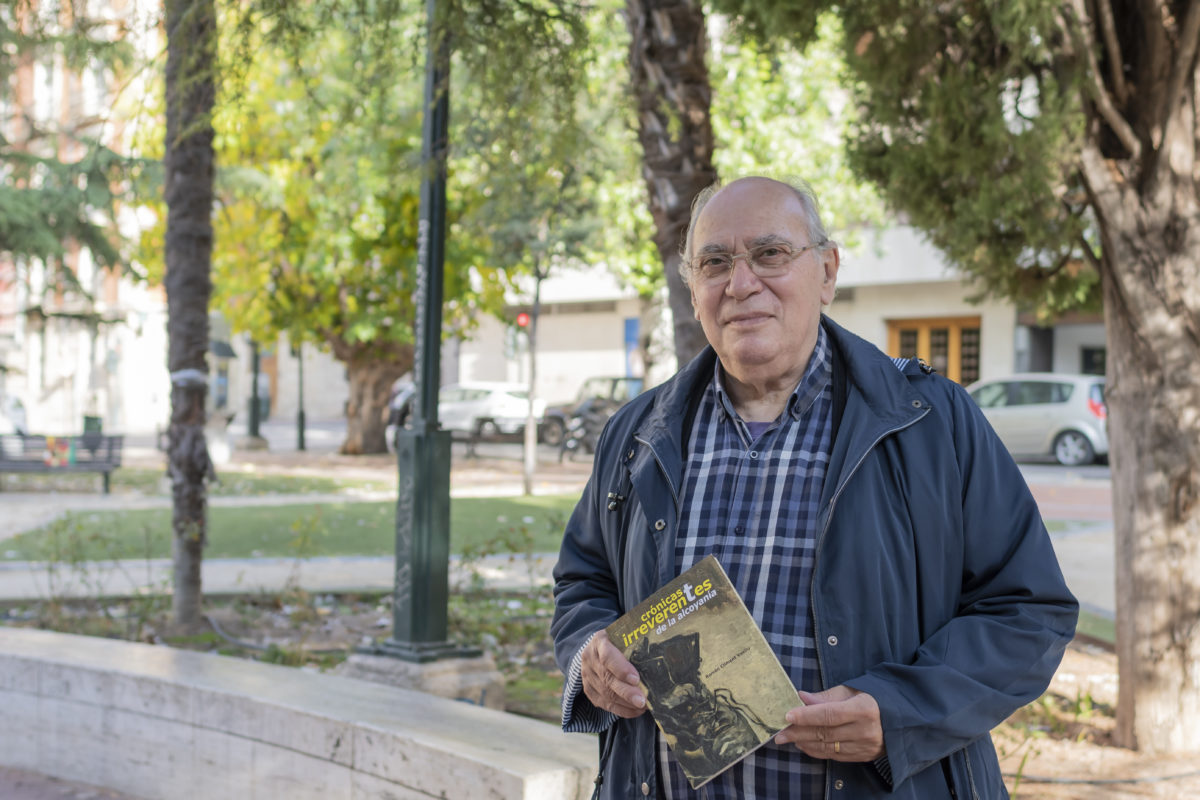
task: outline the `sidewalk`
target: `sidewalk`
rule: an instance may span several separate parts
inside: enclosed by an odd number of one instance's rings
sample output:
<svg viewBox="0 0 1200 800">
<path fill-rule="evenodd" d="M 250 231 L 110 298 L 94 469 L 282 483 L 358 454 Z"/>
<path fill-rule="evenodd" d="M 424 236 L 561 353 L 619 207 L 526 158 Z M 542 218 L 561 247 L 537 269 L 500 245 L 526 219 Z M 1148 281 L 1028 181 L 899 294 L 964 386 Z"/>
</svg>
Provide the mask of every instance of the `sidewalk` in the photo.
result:
<svg viewBox="0 0 1200 800">
<path fill-rule="evenodd" d="M 1111 485 L 1106 482 L 1080 481 L 1053 485 L 1031 483 L 1030 488 L 1049 527 L 1055 523 L 1066 523 L 1066 530 L 1051 533 L 1053 546 L 1068 585 L 1079 601 L 1082 609 L 1107 619 L 1115 619 L 1115 546 L 1112 519 Z"/>
</svg>

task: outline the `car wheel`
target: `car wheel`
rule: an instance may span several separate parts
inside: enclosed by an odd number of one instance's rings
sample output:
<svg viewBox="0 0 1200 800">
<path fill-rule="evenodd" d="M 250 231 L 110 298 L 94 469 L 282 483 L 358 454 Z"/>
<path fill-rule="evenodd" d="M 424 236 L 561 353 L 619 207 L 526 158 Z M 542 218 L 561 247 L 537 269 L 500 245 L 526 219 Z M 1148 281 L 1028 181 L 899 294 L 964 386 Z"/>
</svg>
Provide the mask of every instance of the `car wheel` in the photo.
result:
<svg viewBox="0 0 1200 800">
<path fill-rule="evenodd" d="M 549 418 L 544 421 L 541 427 L 541 439 L 544 444 L 552 446 L 558 446 L 562 444 L 565 436 L 565 426 L 561 419 Z"/>
<path fill-rule="evenodd" d="M 499 433 L 498 427 L 494 421 L 489 419 L 479 420 L 476 429 L 476 437 L 482 439 L 487 439 L 496 437 Z"/>
<path fill-rule="evenodd" d="M 1085 435 L 1077 431 L 1065 431 L 1057 436 L 1054 442 L 1053 450 L 1056 460 L 1064 466 L 1080 466 L 1092 463 L 1095 458 L 1093 448 Z"/>
</svg>

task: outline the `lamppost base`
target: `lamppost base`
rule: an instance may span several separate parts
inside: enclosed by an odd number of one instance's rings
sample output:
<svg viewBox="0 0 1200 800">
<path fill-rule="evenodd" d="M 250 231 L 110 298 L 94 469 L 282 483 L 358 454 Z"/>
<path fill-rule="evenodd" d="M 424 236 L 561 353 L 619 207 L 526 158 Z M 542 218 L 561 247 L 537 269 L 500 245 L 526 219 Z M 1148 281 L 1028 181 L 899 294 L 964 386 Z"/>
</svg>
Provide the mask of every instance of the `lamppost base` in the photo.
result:
<svg viewBox="0 0 1200 800">
<path fill-rule="evenodd" d="M 424 663 L 452 658 L 476 658 L 483 655 L 481 649 L 461 646 L 450 642 L 405 642 L 393 639 L 388 639 L 369 646 L 357 648 L 356 652 L 370 655 L 387 656 L 414 663 Z"/>
<path fill-rule="evenodd" d="M 490 656 L 478 650 L 458 647 L 448 643 L 420 644 L 400 643 L 389 640 L 376 646 L 361 648 L 334 670 L 338 675 L 432 694 L 500 710 L 504 709 L 504 679 Z"/>
</svg>

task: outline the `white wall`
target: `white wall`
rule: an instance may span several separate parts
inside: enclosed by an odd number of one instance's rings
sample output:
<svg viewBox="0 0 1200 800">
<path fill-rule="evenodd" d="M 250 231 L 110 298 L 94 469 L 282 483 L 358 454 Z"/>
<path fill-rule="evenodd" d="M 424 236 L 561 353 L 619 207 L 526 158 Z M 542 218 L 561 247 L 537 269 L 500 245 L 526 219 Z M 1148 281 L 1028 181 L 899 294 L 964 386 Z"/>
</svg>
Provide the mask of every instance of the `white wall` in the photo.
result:
<svg viewBox="0 0 1200 800">
<path fill-rule="evenodd" d="M 854 247 L 842 247 L 838 284 L 843 287 L 878 286 L 899 283 L 922 283 L 958 280 L 959 276 L 938 250 L 927 243 L 920 231 L 908 226 L 894 226 L 880 232 L 864 231 L 857 233 Z"/>
<path fill-rule="evenodd" d="M 166 313 L 158 292 L 121 281 L 119 302 L 111 306 L 97 303 L 98 312 L 120 321 L 97 326 L 94 334 L 88 326 L 74 320 L 50 319 L 40 328 L 32 330 L 23 314 L 17 321 L 13 352 L 7 356 L 7 364 L 17 367 L 6 379 L 5 393 L 18 397 L 26 408 L 28 431 L 39 434 L 61 435 L 82 433 L 83 415 L 100 416 L 105 433 L 124 434 L 152 433 L 169 422 L 170 387 L 167 360 Z"/>
<path fill-rule="evenodd" d="M 1075 325 L 1058 325 L 1054 331 L 1054 344 L 1052 362 L 1053 372 L 1070 373 L 1080 373 L 1082 365 L 1082 348 L 1087 347 L 1105 348 L 1107 343 L 1104 324 L 1079 324 Z"/>
<path fill-rule="evenodd" d="M 320 351 L 315 345 L 306 344 L 302 347 L 303 365 L 304 407 L 307 420 L 343 418 L 345 403 L 350 394 L 345 365 L 338 361 L 329 353 Z M 275 351 L 277 375 L 276 392 L 271 413 L 273 418 L 290 420 L 296 417 L 299 406 L 299 361 L 291 354 L 291 346 L 286 336 L 281 336 Z M 249 348 L 244 346 L 247 354 L 243 361 L 246 366 L 243 384 L 248 399 L 249 391 L 250 359 Z M 239 409 L 246 409 L 245 398 Z"/>
</svg>

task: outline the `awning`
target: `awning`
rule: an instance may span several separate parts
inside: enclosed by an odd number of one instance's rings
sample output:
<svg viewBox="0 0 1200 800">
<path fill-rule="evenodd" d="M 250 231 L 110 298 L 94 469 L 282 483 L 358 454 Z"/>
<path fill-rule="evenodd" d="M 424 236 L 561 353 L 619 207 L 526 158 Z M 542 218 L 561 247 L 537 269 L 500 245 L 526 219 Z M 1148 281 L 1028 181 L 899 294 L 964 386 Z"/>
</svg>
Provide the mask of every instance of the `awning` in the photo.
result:
<svg viewBox="0 0 1200 800">
<path fill-rule="evenodd" d="M 210 340 L 210 352 L 218 358 L 235 358 L 236 354 L 228 342 L 220 340 Z"/>
</svg>

